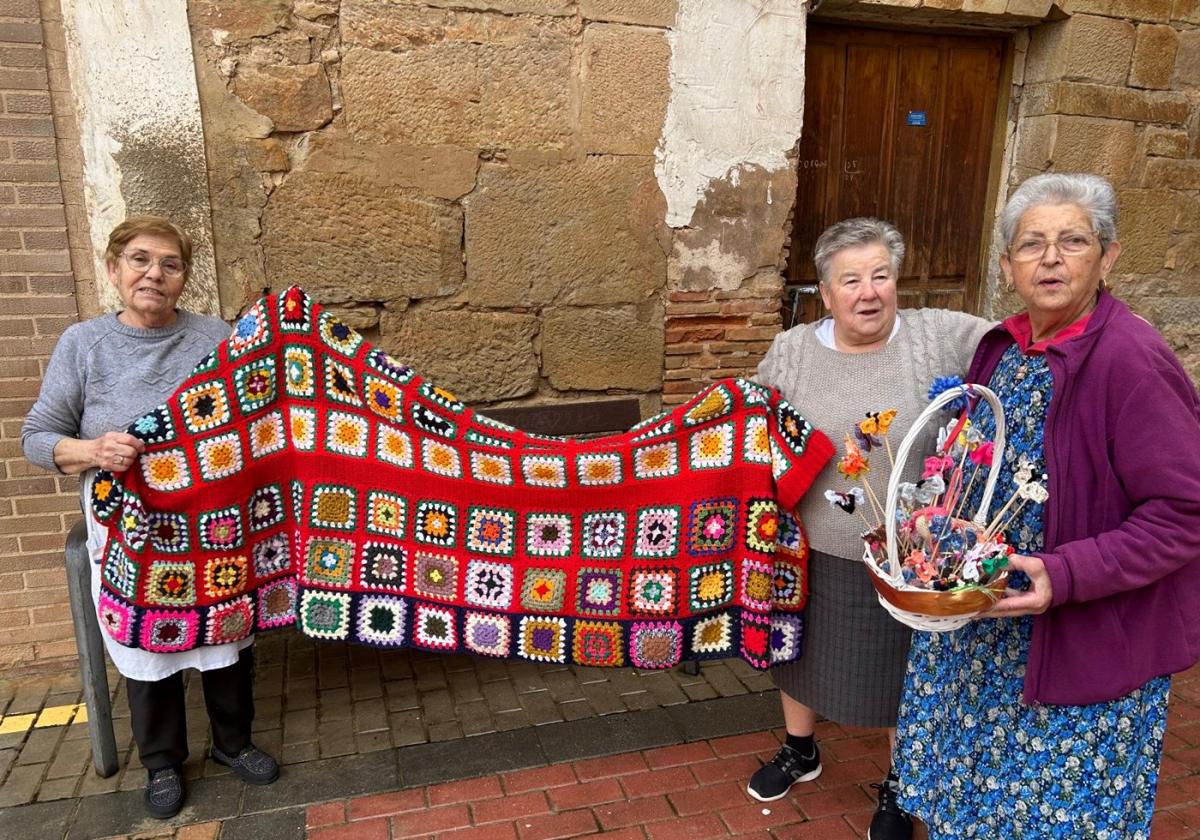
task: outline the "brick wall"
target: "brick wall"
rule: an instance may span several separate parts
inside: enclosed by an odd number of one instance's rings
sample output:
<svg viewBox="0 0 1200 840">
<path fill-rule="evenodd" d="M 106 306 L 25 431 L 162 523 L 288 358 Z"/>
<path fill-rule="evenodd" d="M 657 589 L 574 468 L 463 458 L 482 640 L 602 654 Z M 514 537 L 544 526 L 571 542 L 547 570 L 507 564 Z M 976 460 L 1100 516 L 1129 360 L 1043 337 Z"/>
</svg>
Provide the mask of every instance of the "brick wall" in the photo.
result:
<svg viewBox="0 0 1200 840">
<path fill-rule="evenodd" d="M 52 476 L 27 464 L 20 449 L 20 430 L 23 418 L 35 397 L 50 353 L 61 332 L 78 318 L 58 160 L 43 23 L 37 0 L 0 0 L 0 247 L 0 579 L 0 668 L 72 656 L 74 645 L 66 598 L 62 553 L 65 532 L 78 517 L 76 480 Z"/>
</svg>

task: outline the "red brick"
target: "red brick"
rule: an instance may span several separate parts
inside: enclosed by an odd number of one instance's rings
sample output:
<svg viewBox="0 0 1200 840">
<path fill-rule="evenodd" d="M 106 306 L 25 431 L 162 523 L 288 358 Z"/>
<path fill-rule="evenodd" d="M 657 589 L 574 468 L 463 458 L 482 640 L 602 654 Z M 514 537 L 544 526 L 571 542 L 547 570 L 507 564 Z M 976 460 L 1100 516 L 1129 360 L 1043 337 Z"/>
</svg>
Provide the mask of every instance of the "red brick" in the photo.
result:
<svg viewBox="0 0 1200 840">
<path fill-rule="evenodd" d="M 551 814 L 524 819 L 517 823 L 518 836 L 523 840 L 557 840 L 594 832 L 598 827 L 591 811 L 585 810 L 577 810 L 558 814 Z"/>
<path fill-rule="evenodd" d="M 426 804 L 424 789 L 411 789 L 349 800 L 348 804 L 349 820 L 356 820 L 393 814 L 425 808 Z"/>
<path fill-rule="evenodd" d="M 625 799 L 620 785 L 615 778 L 603 779 L 550 789 L 547 794 L 554 810 L 565 811 Z"/>
<path fill-rule="evenodd" d="M 659 748 L 645 751 L 644 756 L 649 767 L 653 769 L 691 764 L 709 760 L 713 757 L 713 752 L 707 742 L 695 742 L 687 744 Z"/>
<path fill-rule="evenodd" d="M 496 823 L 477 827 L 469 827 L 450 832 L 437 834 L 438 840 L 490 840 L 515 840 L 517 836 L 516 826 L 512 823 L 503 824 Z"/>
<path fill-rule="evenodd" d="M 752 801 L 746 792 L 746 783 L 731 781 L 690 790 L 671 793 L 668 797 L 676 812 L 682 816 L 719 810 L 732 804 Z"/>
<path fill-rule="evenodd" d="M 639 826 L 635 826 L 613 831 L 607 831 L 603 832 L 603 840 L 646 840 L 646 834 L 643 828 Z"/>
<path fill-rule="evenodd" d="M 761 767 L 763 762 L 756 756 L 747 755 L 726 759 L 714 760 L 693 764 L 688 767 L 702 785 L 713 784 L 726 781 L 738 781 L 745 785 L 753 774 Z"/>
<path fill-rule="evenodd" d="M 647 770 L 647 764 L 641 753 L 627 753 L 623 754 L 587 760 L 574 763 L 573 770 L 580 780 L 585 781 L 622 775 Z"/>
<path fill-rule="evenodd" d="M 306 813 L 306 826 L 310 828 L 345 823 L 345 802 L 332 802 L 308 806 Z"/>
<path fill-rule="evenodd" d="M 389 827 L 387 819 L 374 819 L 353 823 L 310 830 L 307 834 L 307 840 L 389 840 Z"/>
<path fill-rule="evenodd" d="M 548 813 L 550 809 L 544 791 L 530 791 L 529 792 L 473 803 L 471 807 L 474 823 L 478 824 L 510 820 Z"/>
<path fill-rule="evenodd" d="M 770 803 L 752 802 L 720 810 L 720 816 L 733 834 L 741 834 L 759 830 L 763 830 L 800 821 L 804 819 L 788 799 L 783 799 Z"/>
<path fill-rule="evenodd" d="M 842 814 L 871 808 L 874 803 L 860 788 L 847 786 L 814 793 L 803 794 L 794 800 L 809 819 L 835 814 Z"/>
<path fill-rule="evenodd" d="M 489 776 L 480 778 L 430 786 L 427 791 L 430 806 L 436 806 L 489 799 L 502 796 L 503 792 L 498 776 Z"/>
<path fill-rule="evenodd" d="M 886 774 L 886 768 L 880 768 L 875 761 L 868 758 L 860 758 L 842 762 L 828 761 L 823 762 L 823 771 L 816 781 L 816 786 L 822 789 L 829 789 L 850 784 L 867 784 L 880 781 Z"/>
<path fill-rule="evenodd" d="M 509 794 L 573 784 L 576 782 L 576 776 L 571 764 L 559 764 L 506 773 L 501 777 L 504 790 Z"/>
<path fill-rule="evenodd" d="M 462 804 L 409 812 L 391 817 L 392 837 L 397 838 L 415 837 L 467 827 L 471 824 L 467 807 Z"/>
<path fill-rule="evenodd" d="M 748 754 L 757 754 L 764 751 L 774 753 L 779 749 L 780 743 L 777 737 L 770 731 L 759 732 L 717 739 L 710 742 L 712 750 L 720 757 L 730 757 Z"/>
<path fill-rule="evenodd" d="M 697 817 L 653 824 L 645 827 L 650 840 L 708 840 L 712 838 L 727 837 L 728 833 L 724 824 L 715 814 L 704 814 Z"/>
<path fill-rule="evenodd" d="M 1170 812 L 1157 811 L 1152 817 L 1151 834 L 1152 840 L 1182 840 L 1195 837 L 1195 832 Z"/>
<path fill-rule="evenodd" d="M 621 784 L 630 799 L 633 799 L 698 788 L 698 783 L 687 766 L 678 766 L 627 775 L 620 777 Z"/>
<path fill-rule="evenodd" d="M 791 824 L 777 828 L 773 832 L 774 836 L 780 840 L 856 840 L 860 835 L 839 816 L 831 816 L 817 820 Z"/>
<path fill-rule="evenodd" d="M 620 802 L 599 806 L 593 809 L 597 819 L 605 830 L 641 824 L 673 818 L 675 815 L 670 805 L 665 797 L 659 797 L 639 799 L 628 802 Z"/>
</svg>

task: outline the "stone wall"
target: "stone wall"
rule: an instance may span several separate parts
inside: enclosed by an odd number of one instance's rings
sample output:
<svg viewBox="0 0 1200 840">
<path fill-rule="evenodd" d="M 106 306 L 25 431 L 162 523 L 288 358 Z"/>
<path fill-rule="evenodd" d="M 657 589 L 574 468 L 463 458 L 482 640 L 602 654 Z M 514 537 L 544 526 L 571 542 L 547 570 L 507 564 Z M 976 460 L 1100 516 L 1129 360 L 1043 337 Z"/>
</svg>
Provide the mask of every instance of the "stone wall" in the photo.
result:
<svg viewBox="0 0 1200 840">
<path fill-rule="evenodd" d="M 622 394 L 640 395 L 646 411 L 656 410 L 662 381 L 663 300 L 670 235 L 653 169 L 653 155 L 668 100 L 666 27 L 675 19 L 675 0 L 630 3 L 617 0 L 325 1 L 257 0 L 236 3 L 201 0 L 189 4 L 206 138 L 221 300 L 229 314 L 267 288 L 300 283 L 370 337 L 471 404 Z"/>
</svg>

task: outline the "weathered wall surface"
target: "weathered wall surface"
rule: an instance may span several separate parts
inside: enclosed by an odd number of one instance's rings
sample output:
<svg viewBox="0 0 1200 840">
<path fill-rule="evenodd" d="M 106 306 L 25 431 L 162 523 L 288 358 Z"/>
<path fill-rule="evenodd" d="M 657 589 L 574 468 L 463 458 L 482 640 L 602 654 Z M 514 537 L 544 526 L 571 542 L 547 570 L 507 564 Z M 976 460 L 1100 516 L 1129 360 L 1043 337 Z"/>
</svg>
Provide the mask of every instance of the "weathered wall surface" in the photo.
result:
<svg viewBox="0 0 1200 840">
<path fill-rule="evenodd" d="M 189 231 L 197 246 L 190 279 L 181 304 L 199 312 L 217 313 L 217 303 L 200 111 L 196 91 L 186 15 L 181 4 L 140 2 L 116 4 L 103 0 L 62 0 L 62 16 L 66 39 L 72 110 L 78 123 L 83 156 L 84 192 L 95 276 L 104 277 L 102 257 L 110 230 L 130 214 L 153 213 L 169 216 Z M 96 286 L 102 306 L 114 308 L 120 301 L 110 284 L 103 282 Z"/>
<path fill-rule="evenodd" d="M 213 197 L 213 225 L 222 300 L 228 312 L 270 288 L 300 282 L 373 339 L 474 404 L 636 393 L 653 409 L 662 380 L 663 301 L 670 236 L 652 159 L 668 101 L 666 28 L 675 20 L 674 2 L 630 3 L 596 0 L 475 0 L 469 3 L 354 0 L 319 2 L 197 0 L 189 5 Z"/>
</svg>

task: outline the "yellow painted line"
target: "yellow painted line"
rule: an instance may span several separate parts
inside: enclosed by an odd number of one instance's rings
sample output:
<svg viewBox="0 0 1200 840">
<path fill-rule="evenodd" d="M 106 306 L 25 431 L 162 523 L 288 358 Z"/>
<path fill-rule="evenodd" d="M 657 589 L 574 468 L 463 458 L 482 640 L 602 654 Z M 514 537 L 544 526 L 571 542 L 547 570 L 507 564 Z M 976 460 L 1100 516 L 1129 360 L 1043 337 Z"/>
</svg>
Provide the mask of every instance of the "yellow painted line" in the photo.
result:
<svg viewBox="0 0 1200 840">
<path fill-rule="evenodd" d="M 33 725 L 36 715 L 32 714 L 22 714 L 20 715 L 11 715 L 0 718 L 0 735 L 11 734 L 27 731 Z"/>
<path fill-rule="evenodd" d="M 76 704 L 43 708 L 34 725 L 35 728 L 42 728 L 66 725 L 70 722 L 76 711 Z"/>
<path fill-rule="evenodd" d="M 86 704 L 80 703 L 77 708 L 77 711 L 73 720 L 73 724 L 77 724 L 86 723 L 88 719 L 88 710 Z"/>
</svg>

